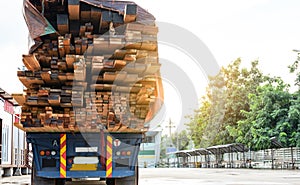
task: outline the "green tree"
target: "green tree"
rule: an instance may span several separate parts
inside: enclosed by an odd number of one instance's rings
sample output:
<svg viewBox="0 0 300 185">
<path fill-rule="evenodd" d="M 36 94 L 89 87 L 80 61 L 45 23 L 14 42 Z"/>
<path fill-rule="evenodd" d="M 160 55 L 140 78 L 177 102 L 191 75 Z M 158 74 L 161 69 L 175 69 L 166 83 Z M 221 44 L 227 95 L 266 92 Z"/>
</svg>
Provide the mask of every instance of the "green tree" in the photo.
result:
<svg viewBox="0 0 300 185">
<path fill-rule="evenodd" d="M 298 147 L 300 147 L 300 110 L 300 91 L 298 91 L 292 94 L 292 96 L 291 105 L 289 109 L 288 116 L 290 122 L 293 126 L 291 135 L 292 137 L 289 142 Z"/>
<path fill-rule="evenodd" d="M 291 73 L 296 75 L 295 82 L 294 86 L 298 86 L 298 90 L 292 94 L 293 98 L 291 104 L 291 106 L 289 112 L 289 118 L 291 122 L 293 122 L 294 125 L 297 125 L 297 130 L 293 130 L 295 131 L 292 133 L 294 137 L 294 141 L 291 141 L 296 143 L 296 146 L 300 146 L 300 105 L 300 69 L 299 65 L 300 59 L 300 52 L 298 52 L 298 55 L 296 60 L 293 64 L 289 66 L 290 72 Z"/>
<path fill-rule="evenodd" d="M 300 86 L 300 71 L 299 67 L 300 57 L 300 52 L 298 52 L 298 56 L 296 60 L 292 65 L 288 66 L 290 70 L 290 73 L 296 74 L 295 84 L 294 85 L 298 86 L 298 90 L 300 90 L 299 88 Z"/>
<path fill-rule="evenodd" d="M 194 115 L 188 117 L 192 120 L 187 124 L 190 132 L 192 140 L 194 141 L 195 147 L 202 147 L 204 148 L 217 143 L 217 135 L 220 130 L 224 115 L 225 109 L 224 105 L 225 97 L 224 78 L 222 73 L 220 73 L 214 77 L 210 77 L 210 81 L 207 90 L 206 96 L 202 96 L 202 102 L 199 110 L 196 110 Z"/>
<path fill-rule="evenodd" d="M 238 124 L 237 124 L 239 120 L 244 119 L 244 114 L 242 114 L 242 110 L 246 110 L 246 111 L 250 109 L 248 95 L 252 93 L 255 93 L 256 89 L 260 84 L 264 83 L 267 79 L 263 74 L 258 68 L 258 61 L 252 61 L 250 69 L 245 68 L 241 68 L 241 60 L 239 59 L 230 64 L 224 71 L 226 84 L 226 91 L 227 95 L 226 104 L 226 110 L 224 118 L 224 127 L 223 132 L 219 134 L 221 138 L 226 138 L 222 143 L 222 144 L 235 142 L 238 136 Z"/>
<path fill-rule="evenodd" d="M 191 132 L 193 141 L 197 147 L 205 147 L 218 144 L 223 144 L 235 142 L 238 135 L 239 130 L 237 122 L 240 120 L 245 118 L 245 115 L 240 111 L 244 110 L 249 111 L 249 102 L 248 95 L 251 93 L 255 93 L 257 87 L 268 79 L 258 68 L 258 61 L 251 62 L 251 69 L 241 68 L 241 59 L 237 59 L 226 67 L 221 69 L 217 75 L 209 78 L 209 82 L 206 95 L 202 99 L 202 103 L 200 107 L 190 119 L 191 121 L 188 125 Z"/>
<path fill-rule="evenodd" d="M 167 144 L 167 137 L 168 136 L 164 135 L 161 137 L 160 150 L 160 159 L 161 161 L 167 158 L 166 152 Z"/>
<path fill-rule="evenodd" d="M 194 142 L 196 147 L 201 148 L 199 147 L 203 147 L 207 146 L 203 144 L 203 140 L 205 133 L 206 127 L 208 122 L 210 109 L 211 105 L 210 105 L 209 101 L 205 100 L 205 97 L 203 97 L 203 101 L 201 106 L 199 110 L 195 110 L 194 115 L 187 117 L 190 118 L 190 122 L 187 124 L 188 128 L 191 138 Z"/>
<path fill-rule="evenodd" d="M 188 146 L 191 140 L 191 138 L 187 131 L 185 130 L 182 131 L 178 133 L 179 132 L 177 132 L 173 134 L 172 135 L 172 142 L 177 149 L 180 150 L 187 150 L 188 148 Z"/>
<path fill-rule="evenodd" d="M 281 142 L 284 147 L 291 147 L 296 146 L 299 141 L 298 136 L 299 138 L 299 122 L 296 116 L 299 116 L 299 112 L 298 97 L 288 92 L 288 86 L 279 78 L 274 78 L 273 82 L 258 88 L 257 89 L 257 94 L 249 94 L 250 102 L 250 110 L 248 111 L 244 110 L 242 113 L 245 115 L 245 119 L 238 121 L 238 125 L 239 135 L 236 141 L 246 144 L 255 150 L 268 148 L 272 147 L 270 138 L 275 137 Z"/>
</svg>

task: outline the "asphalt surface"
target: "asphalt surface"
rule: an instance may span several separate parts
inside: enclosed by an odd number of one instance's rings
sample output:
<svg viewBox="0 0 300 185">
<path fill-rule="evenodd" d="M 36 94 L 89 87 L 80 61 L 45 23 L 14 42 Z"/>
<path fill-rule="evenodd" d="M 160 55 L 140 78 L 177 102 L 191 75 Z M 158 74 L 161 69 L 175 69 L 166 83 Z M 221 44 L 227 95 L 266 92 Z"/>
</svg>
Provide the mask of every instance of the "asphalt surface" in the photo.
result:
<svg viewBox="0 0 300 185">
<path fill-rule="evenodd" d="M 206 185 L 300 185 L 300 170 L 263 170 L 241 169 L 208 169 L 180 168 L 182 169 L 174 168 L 169 168 L 153 169 L 147 168 L 149 169 L 140 169 L 140 176 L 139 185 Z M 0 184 L 19 184 L 21 185 L 30 184 L 30 176 L 26 175 L 15 177 L 8 177 L 0 179 Z M 66 184 L 71 185 L 93 185 L 91 184 L 105 185 L 105 182 L 93 181 L 85 181 L 83 182 L 70 182 Z"/>
</svg>

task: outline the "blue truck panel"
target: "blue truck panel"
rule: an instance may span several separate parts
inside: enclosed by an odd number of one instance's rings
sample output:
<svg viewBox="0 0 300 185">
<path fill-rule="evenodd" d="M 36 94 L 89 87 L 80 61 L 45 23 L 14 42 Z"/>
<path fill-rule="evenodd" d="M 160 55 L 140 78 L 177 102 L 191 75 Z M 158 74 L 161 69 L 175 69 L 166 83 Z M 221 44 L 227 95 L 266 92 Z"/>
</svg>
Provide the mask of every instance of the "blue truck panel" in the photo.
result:
<svg viewBox="0 0 300 185">
<path fill-rule="evenodd" d="M 66 162 L 66 178 L 78 178 L 95 177 L 106 178 L 106 144 L 107 146 L 106 136 L 109 134 L 113 137 L 112 152 L 112 165 L 113 169 L 111 178 L 122 178 L 134 175 L 137 162 L 137 158 L 143 135 L 139 133 L 109 133 L 100 132 L 98 133 L 66 133 Z M 34 162 L 37 176 L 47 178 L 60 178 L 60 133 L 27 133 L 27 141 L 32 144 L 32 148 L 34 156 Z M 75 160 L 81 157 L 92 158 L 97 158 L 99 162 L 96 165 L 96 170 L 71 170 L 75 165 L 76 167 Z"/>
</svg>

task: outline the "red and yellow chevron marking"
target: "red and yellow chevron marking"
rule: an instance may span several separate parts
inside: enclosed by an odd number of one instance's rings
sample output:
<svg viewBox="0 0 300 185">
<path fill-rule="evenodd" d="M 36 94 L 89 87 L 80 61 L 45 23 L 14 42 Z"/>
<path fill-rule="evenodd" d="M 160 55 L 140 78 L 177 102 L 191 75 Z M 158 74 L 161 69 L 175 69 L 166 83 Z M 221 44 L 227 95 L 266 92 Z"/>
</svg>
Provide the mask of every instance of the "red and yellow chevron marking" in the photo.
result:
<svg viewBox="0 0 300 185">
<path fill-rule="evenodd" d="M 62 178 L 66 178 L 66 134 L 60 134 L 60 177 Z"/>
<path fill-rule="evenodd" d="M 108 134 L 107 139 L 106 155 L 107 160 L 106 161 L 106 177 L 112 177 L 112 170 L 113 172 L 112 167 L 112 140 L 113 140 L 111 136 L 109 135 Z"/>
</svg>

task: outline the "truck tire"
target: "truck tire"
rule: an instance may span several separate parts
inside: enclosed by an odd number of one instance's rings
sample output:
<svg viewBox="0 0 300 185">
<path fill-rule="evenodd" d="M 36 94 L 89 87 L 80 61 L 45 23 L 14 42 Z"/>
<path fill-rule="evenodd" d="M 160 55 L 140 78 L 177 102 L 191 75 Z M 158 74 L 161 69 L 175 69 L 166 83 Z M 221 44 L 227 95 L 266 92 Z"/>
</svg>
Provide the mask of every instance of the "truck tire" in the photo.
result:
<svg viewBox="0 0 300 185">
<path fill-rule="evenodd" d="M 55 179 L 55 185 L 65 185 L 66 181 L 65 179 Z"/>
<path fill-rule="evenodd" d="M 136 165 L 135 171 L 135 175 L 133 176 L 123 178 L 107 179 L 106 180 L 106 184 L 109 185 L 138 185 L 139 173 L 138 165 L 137 167 Z"/>
<path fill-rule="evenodd" d="M 106 179 L 106 185 L 115 185 L 115 179 L 111 178 L 110 179 Z"/>
</svg>

